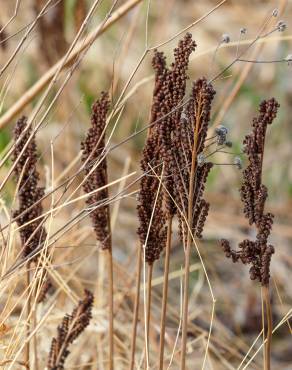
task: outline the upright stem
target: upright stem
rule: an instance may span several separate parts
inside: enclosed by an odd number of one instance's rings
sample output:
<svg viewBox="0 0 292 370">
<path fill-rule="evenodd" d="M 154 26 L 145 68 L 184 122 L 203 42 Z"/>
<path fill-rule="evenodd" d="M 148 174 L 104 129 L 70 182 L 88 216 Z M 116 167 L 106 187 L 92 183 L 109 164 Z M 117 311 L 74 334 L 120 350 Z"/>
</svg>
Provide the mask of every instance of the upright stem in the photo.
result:
<svg viewBox="0 0 292 370">
<path fill-rule="evenodd" d="M 171 215 L 168 219 L 167 234 L 167 238 L 165 254 L 164 274 L 163 285 L 162 310 L 161 314 L 160 333 L 160 337 L 159 358 L 159 370 L 163 369 L 164 354 L 165 336 L 165 328 L 166 312 L 168 292 L 169 265 L 172 234 L 172 217 Z"/>
<path fill-rule="evenodd" d="M 27 298 L 26 317 L 26 336 L 25 355 L 25 362 L 27 366 L 28 370 L 30 367 L 30 345 L 29 341 L 30 333 L 30 318 L 31 304 L 30 285 L 30 262 L 28 262 L 27 265 L 26 277 L 27 293 Z"/>
<path fill-rule="evenodd" d="M 182 341 L 181 358 L 181 362 L 180 369 L 185 370 L 186 352 L 187 333 L 188 315 L 188 302 L 189 280 L 190 255 L 192 239 L 191 231 L 191 227 L 193 220 L 193 203 L 194 195 L 195 173 L 196 169 L 197 149 L 197 144 L 198 136 L 200 125 L 200 117 L 201 113 L 199 109 L 196 115 L 196 120 L 194 136 L 194 144 L 192 150 L 192 160 L 190 172 L 189 191 L 188 197 L 187 232 L 187 243 L 185 251 L 185 263 L 184 286 L 183 308 L 182 325 Z"/>
<path fill-rule="evenodd" d="M 269 289 L 269 285 L 266 285 L 262 287 L 263 295 L 266 309 L 267 325 L 267 334 L 266 338 L 267 340 L 265 344 L 265 364 L 264 369 L 266 370 L 270 370 L 271 368 L 270 362 L 271 356 L 271 351 L 272 331 L 272 313 L 270 299 Z"/>
<path fill-rule="evenodd" d="M 34 368 L 35 370 L 39 370 L 38 357 L 38 353 L 37 330 L 33 338 L 33 343 L 34 361 Z M 35 303 L 33 313 L 33 329 L 36 329 L 37 325 L 37 307 Z"/>
<path fill-rule="evenodd" d="M 142 264 L 141 253 L 142 249 L 140 245 L 138 248 L 137 267 L 137 273 L 136 290 L 135 295 L 134 312 L 131 343 L 131 355 L 130 366 L 130 370 L 134 370 L 135 358 L 136 339 L 137 333 L 137 329 L 138 317 L 140 298 L 141 270 Z"/>
<path fill-rule="evenodd" d="M 111 247 L 107 249 L 108 265 L 108 270 L 109 292 L 109 370 L 113 370 L 114 366 L 114 332 L 113 317 L 114 319 L 113 310 L 114 310 L 113 305 L 114 294 L 113 285 L 113 262 L 112 253 L 112 249 Z"/>
<path fill-rule="evenodd" d="M 147 299 L 146 318 L 146 343 L 145 341 L 146 347 L 146 352 L 145 350 L 146 358 L 146 364 L 148 368 L 149 362 L 149 339 L 150 323 L 151 303 L 151 293 L 153 266 L 153 264 L 148 264 L 148 268 L 147 285 Z"/>
</svg>

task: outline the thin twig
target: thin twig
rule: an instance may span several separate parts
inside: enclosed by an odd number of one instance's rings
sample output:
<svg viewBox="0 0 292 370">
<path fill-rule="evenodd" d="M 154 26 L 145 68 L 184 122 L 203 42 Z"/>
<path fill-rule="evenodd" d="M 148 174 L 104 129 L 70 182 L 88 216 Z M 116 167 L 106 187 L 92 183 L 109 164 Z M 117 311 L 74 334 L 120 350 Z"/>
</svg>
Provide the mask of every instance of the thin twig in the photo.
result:
<svg viewBox="0 0 292 370">
<path fill-rule="evenodd" d="M 194 138 L 194 142 L 192 150 L 192 162 L 190 172 L 190 179 L 188 199 L 188 213 L 187 222 L 189 226 L 187 230 L 187 243 L 185 251 L 185 264 L 184 287 L 183 314 L 182 321 L 182 332 L 181 365 L 180 369 L 183 370 L 185 369 L 186 354 L 187 328 L 188 320 L 188 301 L 189 279 L 190 253 L 191 252 L 192 236 L 191 228 L 193 216 L 193 200 L 194 196 L 195 174 L 196 169 L 197 147 L 197 143 L 198 135 L 200 128 L 201 105 L 200 102 L 198 106 L 199 110 L 196 114 L 196 120 Z"/>
<path fill-rule="evenodd" d="M 149 366 L 149 335 L 150 329 L 151 309 L 151 294 L 152 282 L 153 268 L 153 264 L 148 264 L 148 268 L 147 285 L 147 299 L 146 318 L 146 339 L 145 343 L 146 347 L 146 356 L 147 362 L 146 360 L 147 366 L 147 370 Z"/>
<path fill-rule="evenodd" d="M 271 368 L 270 362 L 271 356 L 271 351 L 272 331 L 272 313 L 270 299 L 269 289 L 269 285 L 266 285 L 262 287 L 264 301 L 266 309 L 267 325 L 267 333 L 266 338 L 267 340 L 265 346 L 265 356 L 266 360 L 265 365 L 265 370 L 270 370 Z"/>
<path fill-rule="evenodd" d="M 27 265 L 26 277 L 27 293 L 27 300 L 26 319 L 26 325 L 27 327 L 26 332 L 26 336 L 25 355 L 25 362 L 27 365 L 29 369 L 30 367 L 30 339 L 29 341 L 30 335 L 30 318 L 31 304 L 30 285 L 30 262 L 28 262 Z"/>
<path fill-rule="evenodd" d="M 164 275 L 163 282 L 163 288 L 162 307 L 161 314 L 160 333 L 160 337 L 159 358 L 159 370 L 163 369 L 164 356 L 165 334 L 166 309 L 167 305 L 168 292 L 169 270 L 170 254 L 172 235 L 172 217 L 169 217 L 168 221 L 167 232 L 167 239 L 165 253 Z"/>
<path fill-rule="evenodd" d="M 112 247 L 107 250 L 108 263 L 108 267 L 109 299 L 109 370 L 113 370 L 114 366 L 114 329 L 113 320 L 114 316 L 113 314 L 114 306 L 113 302 L 114 298 L 113 275 L 113 266 Z"/>
<path fill-rule="evenodd" d="M 135 355 L 136 341 L 137 331 L 138 317 L 140 298 L 141 272 L 142 262 L 141 253 L 142 249 L 139 245 L 138 249 L 137 264 L 137 270 L 136 291 L 135 296 L 134 311 L 133 324 L 131 342 L 131 355 L 130 366 L 130 370 L 134 370 L 135 360 Z"/>
</svg>

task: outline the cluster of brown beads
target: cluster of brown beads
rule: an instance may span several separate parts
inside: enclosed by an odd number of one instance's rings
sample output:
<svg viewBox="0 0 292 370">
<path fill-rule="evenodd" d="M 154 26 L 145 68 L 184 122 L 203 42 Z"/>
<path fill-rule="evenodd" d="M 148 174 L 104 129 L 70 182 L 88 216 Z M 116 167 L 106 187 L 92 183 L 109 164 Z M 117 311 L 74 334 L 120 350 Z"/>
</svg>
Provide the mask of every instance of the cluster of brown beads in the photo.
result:
<svg viewBox="0 0 292 370">
<path fill-rule="evenodd" d="M 204 78 L 198 79 L 194 84 L 188 102 L 185 107 L 183 103 L 186 93 L 187 72 L 190 54 L 197 47 L 189 32 L 179 43 L 174 52 L 174 63 L 167 69 L 165 57 L 163 53 L 156 51 L 152 62 L 155 73 L 155 83 L 151 113 L 150 128 L 143 154 L 141 165 L 144 175 L 141 181 L 141 188 L 138 199 L 138 213 L 140 224 L 138 232 L 142 246 L 147 241 L 145 249 L 147 263 L 152 263 L 158 258 L 165 244 L 166 231 L 165 226 L 166 217 L 172 217 L 179 207 L 178 215 L 180 227 L 180 236 L 184 243 L 187 230 L 186 220 L 189 198 L 190 176 L 190 169 L 193 155 L 195 158 L 203 151 L 210 118 L 211 105 L 215 92 L 211 84 Z M 212 166 L 209 162 L 199 165 L 196 160 L 195 177 L 193 190 L 194 196 L 192 224 L 191 228 L 194 235 L 198 237 L 202 236 L 203 227 L 209 211 L 209 205 L 203 198 L 206 180 Z M 157 194 L 159 186 L 159 177 L 163 173 L 163 197 Z M 155 175 L 151 169 L 155 169 Z M 156 202 L 154 211 L 154 202 Z"/>
<path fill-rule="evenodd" d="M 139 226 L 137 232 L 141 245 L 145 247 L 145 259 L 148 264 L 153 264 L 159 257 L 165 245 L 166 240 L 165 213 L 163 209 L 163 192 L 159 178 L 162 174 L 162 167 L 158 129 L 156 121 L 159 119 L 161 113 L 159 109 L 163 98 L 161 91 L 166 71 L 166 63 L 163 53 L 155 51 L 154 56 L 152 61 L 152 65 L 155 71 L 155 81 L 151 111 L 150 125 L 140 164 L 143 175 L 140 182 L 140 188 L 138 196 L 138 202 L 137 209 L 139 222 Z"/>
<path fill-rule="evenodd" d="M 182 241 L 187 233 L 187 226 L 186 222 L 189 199 L 190 175 L 190 169 L 193 155 L 196 159 L 195 168 L 195 178 L 193 190 L 193 211 L 191 228 L 194 235 L 199 238 L 202 237 L 203 227 L 209 211 L 209 205 L 203 198 L 203 196 L 208 175 L 213 165 L 209 161 L 199 165 L 198 159 L 199 155 L 203 152 L 210 119 L 211 105 L 215 92 L 211 84 L 207 83 L 206 78 L 200 78 L 194 83 L 188 104 L 181 114 L 180 120 L 173 133 L 172 149 L 172 153 L 174 160 L 173 167 L 173 175 L 175 186 L 175 197 L 176 203 L 181 211 L 178 215 L 180 223 L 180 234 Z"/>
<path fill-rule="evenodd" d="M 108 94 L 103 92 L 101 95 L 100 99 L 95 102 L 92 107 L 91 126 L 88 131 L 85 141 L 81 143 L 82 155 L 82 161 L 85 167 L 85 172 L 86 178 L 83 184 L 84 191 L 87 193 L 95 192 L 88 196 L 86 202 L 89 207 L 90 214 L 97 239 L 101 244 L 102 249 L 109 249 L 111 246 L 109 224 L 109 205 L 105 204 L 109 197 L 107 185 L 107 163 L 104 151 L 105 151 L 105 133 L 107 113 L 108 113 L 110 103 Z M 104 187 L 106 187 L 100 190 L 97 189 Z"/>
<path fill-rule="evenodd" d="M 247 135 L 244 140 L 244 150 L 248 157 L 249 164 L 243 172 L 243 183 L 241 189 L 241 195 L 244 206 L 244 212 L 251 226 L 254 222 L 258 226 L 262 219 L 264 206 L 267 196 L 267 188 L 262 183 L 262 167 L 264 148 L 265 139 L 267 127 L 273 121 L 276 116 L 279 105 L 273 97 L 271 100 L 263 101 L 260 105 L 259 116 L 253 120 L 253 129 L 250 135 Z"/>
<path fill-rule="evenodd" d="M 192 35 L 188 32 L 183 39 L 179 41 L 178 47 L 174 51 L 174 61 L 168 70 L 165 66 L 165 61 L 161 66 L 161 78 L 163 81 L 159 90 L 156 100 L 159 103 L 156 108 L 159 113 L 157 115 L 158 122 L 157 123 L 159 134 L 159 143 L 162 157 L 164 164 L 164 185 L 167 190 L 164 194 L 166 210 L 169 216 L 174 215 L 176 211 L 176 207 L 173 202 L 174 196 L 174 188 L 172 172 L 173 168 L 172 143 L 172 138 L 173 132 L 179 123 L 186 89 L 186 82 L 188 78 L 187 72 L 190 54 L 195 50 L 196 44 L 192 39 Z"/>
<path fill-rule="evenodd" d="M 251 134 L 247 135 L 244 140 L 244 151 L 247 155 L 249 163 L 243 173 L 243 183 L 240 191 L 242 201 L 244 205 L 244 213 L 250 224 L 256 226 L 257 234 L 255 241 L 245 240 L 239 244 L 239 251 L 232 250 L 228 241 L 224 239 L 220 242 L 226 257 L 232 258 L 233 262 L 240 260 L 245 264 L 251 264 L 250 273 L 251 280 L 257 280 L 263 285 L 268 285 L 270 277 L 270 267 L 271 257 L 274 252 L 274 247 L 267 243 L 272 227 L 273 221 L 273 214 L 264 212 L 265 203 L 268 195 L 267 187 L 262 184 L 262 171 L 264 148 L 267 126 L 273 122 L 280 104 L 273 98 L 264 102 L 260 103 L 259 116 L 253 120 L 252 129 Z"/>
<path fill-rule="evenodd" d="M 149 132 L 143 152 L 141 162 L 141 168 L 143 172 L 143 176 L 140 182 L 140 189 L 138 197 L 138 204 L 137 208 L 139 221 L 139 226 L 137 232 L 139 236 L 141 245 L 145 247 L 145 258 L 147 263 L 152 264 L 158 259 L 165 245 L 166 239 L 165 214 L 163 207 L 163 192 L 159 177 L 162 173 L 162 168 L 158 142 L 158 136 L 157 131 L 154 129 Z"/>
<path fill-rule="evenodd" d="M 17 162 L 14 169 L 14 174 L 19 187 L 18 193 L 19 207 L 13 214 L 20 229 L 20 235 L 23 247 L 22 256 L 26 257 L 45 241 L 47 234 L 45 228 L 42 226 L 43 220 L 40 216 L 42 215 L 43 211 L 41 200 L 44 195 L 44 189 L 38 186 L 39 178 L 39 174 L 36 168 L 37 160 L 37 150 L 34 135 L 30 138 L 32 131 L 31 127 L 27 127 L 27 118 L 23 117 L 18 120 L 14 131 L 15 145 L 13 153 L 13 162 Z"/>
<path fill-rule="evenodd" d="M 64 364 L 66 359 L 70 353 L 68 349 L 69 346 L 85 329 L 88 326 L 92 316 L 92 310 L 94 298 L 91 292 L 85 289 L 85 295 L 83 300 L 79 301 L 77 307 L 73 311 L 71 315 L 65 315 L 63 319 L 61 324 L 57 327 L 57 337 L 52 339 L 51 346 L 48 359 L 48 364 L 47 366 L 49 370 L 60 370 L 64 369 Z"/>
</svg>

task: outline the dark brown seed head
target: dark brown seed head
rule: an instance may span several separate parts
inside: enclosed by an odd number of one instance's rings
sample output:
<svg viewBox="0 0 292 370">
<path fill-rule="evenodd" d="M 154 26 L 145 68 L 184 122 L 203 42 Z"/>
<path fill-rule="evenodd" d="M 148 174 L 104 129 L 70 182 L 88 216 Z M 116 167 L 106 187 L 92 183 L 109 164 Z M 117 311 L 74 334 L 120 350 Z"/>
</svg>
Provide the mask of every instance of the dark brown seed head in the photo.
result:
<svg viewBox="0 0 292 370">
<path fill-rule="evenodd" d="M 205 78 L 201 78 L 194 82 L 189 101 L 181 114 L 180 119 L 173 132 L 172 145 L 172 155 L 173 161 L 172 170 L 175 184 L 174 191 L 176 203 L 181 211 L 179 215 L 180 227 L 180 237 L 184 242 L 187 234 L 188 224 L 187 226 L 186 221 L 188 210 L 191 179 L 191 175 L 190 170 L 193 156 L 195 160 L 193 194 L 192 233 L 199 238 L 202 237 L 202 233 L 204 225 L 209 209 L 209 205 L 203 198 L 206 183 L 208 175 L 213 165 L 209 162 L 199 163 L 199 159 L 203 152 L 209 124 L 211 112 L 211 105 L 215 92 L 211 84 L 209 84 Z"/>
<path fill-rule="evenodd" d="M 164 72 L 161 73 L 162 79 L 158 101 L 159 101 L 158 109 L 159 113 L 155 116 L 160 119 L 158 123 L 159 139 L 159 143 L 162 157 L 164 164 L 164 170 L 165 178 L 164 185 L 167 189 L 164 193 L 164 200 L 166 209 L 169 216 L 175 215 L 176 207 L 173 201 L 174 197 L 174 188 L 172 171 L 174 160 L 172 153 L 172 139 L 173 133 L 179 123 L 183 107 L 182 103 L 185 96 L 186 86 L 186 82 L 188 78 L 187 72 L 188 68 L 190 54 L 195 50 L 196 44 L 192 39 L 192 35 L 187 33 L 183 39 L 179 41 L 178 47 L 174 51 L 174 61 L 168 70 L 164 67 L 159 69 Z"/>
<path fill-rule="evenodd" d="M 102 249 L 108 249 L 111 247 L 109 223 L 109 205 L 105 204 L 108 200 L 109 195 L 107 186 L 101 190 L 97 190 L 105 186 L 108 184 L 107 175 L 107 163 L 105 153 L 105 138 L 106 120 L 110 102 L 109 101 L 109 97 L 107 93 L 102 93 L 100 99 L 95 102 L 92 107 L 91 126 L 88 131 L 85 141 L 81 144 L 82 154 L 82 161 L 85 167 L 85 172 L 86 178 L 83 184 L 84 191 L 87 193 L 96 192 L 88 196 L 86 202 L 89 207 L 90 214 L 93 224 L 97 239 L 101 244 Z"/>
<path fill-rule="evenodd" d="M 27 117 L 22 117 L 17 121 L 14 132 L 15 145 L 12 159 L 16 164 L 14 170 L 14 176 L 19 185 L 18 194 L 19 208 L 13 213 L 13 217 L 17 217 L 17 225 L 21 226 L 20 235 L 23 247 L 22 256 L 26 257 L 45 241 L 47 235 L 45 229 L 42 225 L 43 219 L 39 217 L 44 213 L 40 199 L 44 196 L 44 188 L 38 186 L 39 179 L 40 177 L 36 167 L 38 158 L 35 137 L 33 134 L 28 144 L 32 131 L 31 127 L 27 128 Z"/>
<path fill-rule="evenodd" d="M 254 118 L 253 120 L 251 133 L 244 138 L 244 151 L 247 155 L 248 159 L 248 165 L 243 172 L 243 182 L 240 191 L 243 204 L 245 217 L 249 220 L 250 225 L 255 225 L 257 232 L 256 241 L 245 240 L 239 244 L 240 251 L 236 252 L 231 250 L 226 254 L 226 243 L 221 244 L 227 257 L 233 257 L 234 252 L 244 264 L 251 264 L 250 273 L 251 280 L 258 280 L 263 286 L 269 284 L 271 255 L 274 253 L 274 247 L 267 244 L 272 227 L 274 214 L 264 212 L 265 205 L 268 195 L 267 187 L 262 182 L 263 158 L 267 126 L 271 124 L 276 116 L 279 105 L 275 98 L 270 98 L 272 99 L 263 101 L 260 105 L 258 117 Z"/>
<path fill-rule="evenodd" d="M 73 342 L 85 329 L 89 324 L 90 320 L 92 316 L 92 310 L 94 298 L 92 293 L 85 289 L 83 300 L 79 301 L 78 305 L 73 311 L 71 315 L 66 314 L 57 329 L 57 336 L 52 339 L 51 346 L 48 359 L 48 364 L 47 366 L 49 370 L 63 370 L 65 361 L 70 353 L 68 349 Z"/>
<path fill-rule="evenodd" d="M 140 186 L 137 209 L 138 213 L 139 225 L 137 232 L 140 239 L 141 246 L 145 247 L 145 258 L 147 263 L 152 264 L 158 259 L 165 245 L 166 239 L 165 217 L 165 213 L 163 210 L 163 195 L 159 177 L 162 175 L 162 166 L 158 143 L 158 136 L 156 131 L 152 130 L 149 134 L 146 141 L 141 160 L 141 167 L 143 174 L 140 182 Z"/>
</svg>

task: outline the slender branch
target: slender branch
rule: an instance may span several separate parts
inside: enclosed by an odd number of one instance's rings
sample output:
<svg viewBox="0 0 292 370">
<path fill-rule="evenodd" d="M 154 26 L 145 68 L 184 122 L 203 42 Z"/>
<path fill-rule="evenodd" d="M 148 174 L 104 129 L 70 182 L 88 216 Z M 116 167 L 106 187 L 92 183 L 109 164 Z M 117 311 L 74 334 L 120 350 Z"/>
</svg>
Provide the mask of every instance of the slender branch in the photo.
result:
<svg viewBox="0 0 292 370">
<path fill-rule="evenodd" d="M 37 335 L 37 331 L 35 331 L 35 334 L 33 338 L 33 344 L 34 362 L 34 368 L 35 370 L 39 370 L 38 352 L 38 346 Z M 37 327 L 37 306 L 35 301 L 34 305 L 33 314 L 33 329 L 34 331 Z"/>
<path fill-rule="evenodd" d="M 152 282 L 153 266 L 153 262 L 152 264 L 148 264 L 148 268 L 147 285 L 147 299 L 146 318 L 146 339 L 145 343 L 146 347 L 146 356 L 147 362 L 146 360 L 147 368 L 149 367 L 149 338 L 151 313 L 151 294 Z"/>
<path fill-rule="evenodd" d="M 271 356 L 271 350 L 272 332 L 273 328 L 272 327 L 272 314 L 270 298 L 269 289 L 269 285 L 266 285 L 262 287 L 264 301 L 266 309 L 267 325 L 267 331 L 265 349 L 265 360 L 266 358 L 264 370 L 270 370 L 271 368 L 270 362 Z"/>
<path fill-rule="evenodd" d="M 113 289 L 113 263 L 112 252 L 112 248 L 107 249 L 108 267 L 108 272 L 109 294 L 109 370 L 113 370 L 114 366 L 114 335 L 113 316 L 114 318 L 113 312 L 114 308 L 113 307 L 113 298 L 114 294 Z"/>
<path fill-rule="evenodd" d="M 188 320 L 188 301 L 189 279 L 190 254 L 192 241 L 191 228 L 193 216 L 193 200 L 194 196 L 195 174 L 196 169 L 197 147 L 197 140 L 200 127 L 201 105 L 199 102 L 199 110 L 196 114 L 196 122 L 195 127 L 194 142 L 192 150 L 192 160 L 190 172 L 190 179 L 188 199 L 188 215 L 187 220 L 188 224 L 187 233 L 187 243 L 185 253 L 185 262 L 184 285 L 183 314 L 182 319 L 182 339 L 181 358 L 181 362 L 180 369 L 183 370 L 185 369 L 186 354 L 187 328 Z"/>
<path fill-rule="evenodd" d="M 26 336 L 25 355 L 25 364 L 26 362 L 28 368 L 30 368 L 30 345 L 29 341 L 30 337 L 30 318 L 31 304 L 30 285 L 30 262 L 28 262 L 27 265 L 26 277 L 27 293 L 27 298 L 26 317 L 26 325 L 27 327 L 26 332 Z"/>
<path fill-rule="evenodd" d="M 168 221 L 167 232 L 167 238 L 165 254 L 164 274 L 163 283 L 163 287 L 162 310 L 161 314 L 160 333 L 160 337 L 159 358 L 159 370 L 163 369 L 164 352 L 165 338 L 165 328 L 166 312 L 168 293 L 169 266 L 170 256 L 171 243 L 172 235 L 172 217 L 169 217 Z"/>
<path fill-rule="evenodd" d="M 131 342 L 131 355 L 130 366 L 130 370 L 134 370 L 135 358 L 136 338 L 137 334 L 138 314 L 139 310 L 140 296 L 140 288 L 141 272 L 142 262 L 141 253 L 142 249 L 139 245 L 138 249 L 137 266 L 137 270 L 136 291 L 135 296 L 134 311 L 133 324 Z"/>
</svg>

